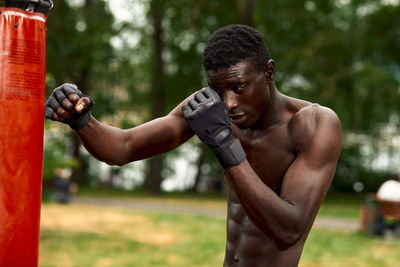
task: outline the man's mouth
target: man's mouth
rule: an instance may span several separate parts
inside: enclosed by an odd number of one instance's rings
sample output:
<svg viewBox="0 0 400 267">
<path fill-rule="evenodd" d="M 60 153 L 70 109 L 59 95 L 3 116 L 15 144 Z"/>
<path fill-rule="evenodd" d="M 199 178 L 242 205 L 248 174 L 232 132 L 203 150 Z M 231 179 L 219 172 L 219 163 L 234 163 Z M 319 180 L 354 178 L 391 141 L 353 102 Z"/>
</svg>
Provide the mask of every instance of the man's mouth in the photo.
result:
<svg viewBox="0 0 400 267">
<path fill-rule="evenodd" d="M 246 113 L 238 113 L 236 114 L 231 114 L 230 117 L 232 122 L 236 124 L 237 123 L 244 118 L 245 114 Z"/>
</svg>

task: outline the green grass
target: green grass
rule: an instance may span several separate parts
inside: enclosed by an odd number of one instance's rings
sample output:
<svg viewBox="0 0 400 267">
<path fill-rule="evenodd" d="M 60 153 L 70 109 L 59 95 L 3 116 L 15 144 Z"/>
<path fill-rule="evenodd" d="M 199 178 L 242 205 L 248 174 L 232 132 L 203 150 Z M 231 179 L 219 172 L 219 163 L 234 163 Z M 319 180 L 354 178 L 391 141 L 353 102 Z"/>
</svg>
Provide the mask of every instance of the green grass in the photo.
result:
<svg viewBox="0 0 400 267">
<path fill-rule="evenodd" d="M 337 232 L 339 231 L 313 229 L 308 237 L 301 260 L 300 267 L 313 266 L 336 267 L 346 266 L 359 267 L 390 267 L 397 266 L 400 261 L 400 244 L 399 240 L 386 240 L 382 238 L 372 238 L 358 232 L 350 233 Z"/>
<path fill-rule="evenodd" d="M 225 240 L 225 220 L 198 216 L 189 216 L 148 212 L 135 212 L 114 208 L 104 208 L 79 205 L 67 205 L 43 204 L 40 246 L 40 257 L 39 266 L 149 266 L 222 266 Z"/>
<path fill-rule="evenodd" d="M 147 212 L 135 212 L 117 208 L 105 207 L 95 207 L 75 204 L 63 205 L 45 203 L 42 207 L 42 216 L 39 267 L 59 266 L 63 267 L 76 266 L 138 266 L 142 267 L 151 266 L 222 266 L 225 242 L 225 220 L 200 216 Z M 300 263 L 300 267 L 310 267 L 319 266 L 323 267 L 356 266 L 376 267 L 395 266 L 400 260 L 400 240 L 395 241 L 369 237 L 358 232 L 348 233 L 329 230 L 313 229 L 306 243 Z"/>
<path fill-rule="evenodd" d="M 364 204 L 364 195 L 358 194 L 329 193 L 326 197 L 319 211 L 318 216 L 324 216 L 340 218 L 359 219 L 360 206 Z"/>
</svg>

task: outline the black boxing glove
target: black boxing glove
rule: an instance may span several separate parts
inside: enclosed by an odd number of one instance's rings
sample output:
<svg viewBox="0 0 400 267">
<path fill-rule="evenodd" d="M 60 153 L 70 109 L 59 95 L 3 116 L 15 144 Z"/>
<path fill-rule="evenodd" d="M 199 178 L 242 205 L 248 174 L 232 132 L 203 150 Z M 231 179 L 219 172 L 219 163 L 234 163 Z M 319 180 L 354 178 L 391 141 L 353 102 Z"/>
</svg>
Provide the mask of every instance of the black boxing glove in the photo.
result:
<svg viewBox="0 0 400 267">
<path fill-rule="evenodd" d="M 55 121 L 59 121 L 63 123 L 67 124 L 73 129 L 77 130 L 81 129 L 87 125 L 90 119 L 90 111 L 95 103 L 89 96 L 85 95 L 78 89 L 76 85 L 65 83 L 59 87 L 53 90 L 53 91 L 46 102 L 45 107 L 45 117 L 51 120 Z M 74 112 L 71 113 L 69 117 L 62 120 L 56 120 L 52 114 L 57 113 L 57 109 L 61 106 L 64 110 L 68 109 L 62 105 L 63 100 L 71 94 L 78 94 L 79 98 L 86 97 L 90 99 L 90 104 L 85 107 L 81 113 L 77 113 L 74 106 Z M 71 103 L 74 105 L 77 103 Z"/>
<path fill-rule="evenodd" d="M 221 165 L 226 169 L 238 165 L 245 160 L 246 156 L 239 140 L 233 136 L 227 108 L 215 91 L 207 87 L 206 89 L 195 94 L 194 99 L 190 100 L 187 105 L 182 107 L 182 111 L 184 116 L 194 133 L 205 143 L 209 146 L 216 155 Z"/>
</svg>

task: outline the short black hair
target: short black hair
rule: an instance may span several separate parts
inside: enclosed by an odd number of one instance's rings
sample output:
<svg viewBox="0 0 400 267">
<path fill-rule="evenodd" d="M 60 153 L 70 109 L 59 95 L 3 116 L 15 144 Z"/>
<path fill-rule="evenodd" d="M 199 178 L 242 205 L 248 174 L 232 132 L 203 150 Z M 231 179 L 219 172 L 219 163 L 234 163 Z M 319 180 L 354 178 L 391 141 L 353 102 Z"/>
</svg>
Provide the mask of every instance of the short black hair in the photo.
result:
<svg viewBox="0 0 400 267">
<path fill-rule="evenodd" d="M 252 63 L 256 63 L 259 71 L 267 64 L 270 57 L 269 51 L 264 42 L 262 34 L 250 26 L 237 24 L 233 24 L 221 28 L 215 32 L 208 42 L 203 54 L 203 65 L 206 70 L 216 70 L 222 67 L 230 67 L 244 60 Z"/>
</svg>

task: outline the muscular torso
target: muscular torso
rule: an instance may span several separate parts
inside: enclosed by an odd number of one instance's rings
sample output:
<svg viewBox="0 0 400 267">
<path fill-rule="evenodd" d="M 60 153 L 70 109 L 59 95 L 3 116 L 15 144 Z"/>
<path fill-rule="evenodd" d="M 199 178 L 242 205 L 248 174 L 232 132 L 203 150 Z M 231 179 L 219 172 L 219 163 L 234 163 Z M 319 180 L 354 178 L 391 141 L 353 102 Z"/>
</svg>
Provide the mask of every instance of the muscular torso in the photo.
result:
<svg viewBox="0 0 400 267">
<path fill-rule="evenodd" d="M 227 232 L 226 256 L 225 257 L 224 266 L 297 266 L 299 258 L 309 230 L 309 228 L 301 239 L 293 246 L 285 250 L 279 250 L 273 241 L 250 220 L 246 213 L 233 189 L 229 186 L 228 203 Z M 284 175 L 286 171 L 296 156 L 296 150 L 295 143 L 292 136 L 291 118 L 277 125 L 273 129 L 268 129 L 256 135 L 249 131 L 245 131 L 234 128 L 235 134 L 241 141 L 243 147 L 247 155 L 247 159 L 254 170 L 263 182 L 279 195 Z"/>
</svg>

